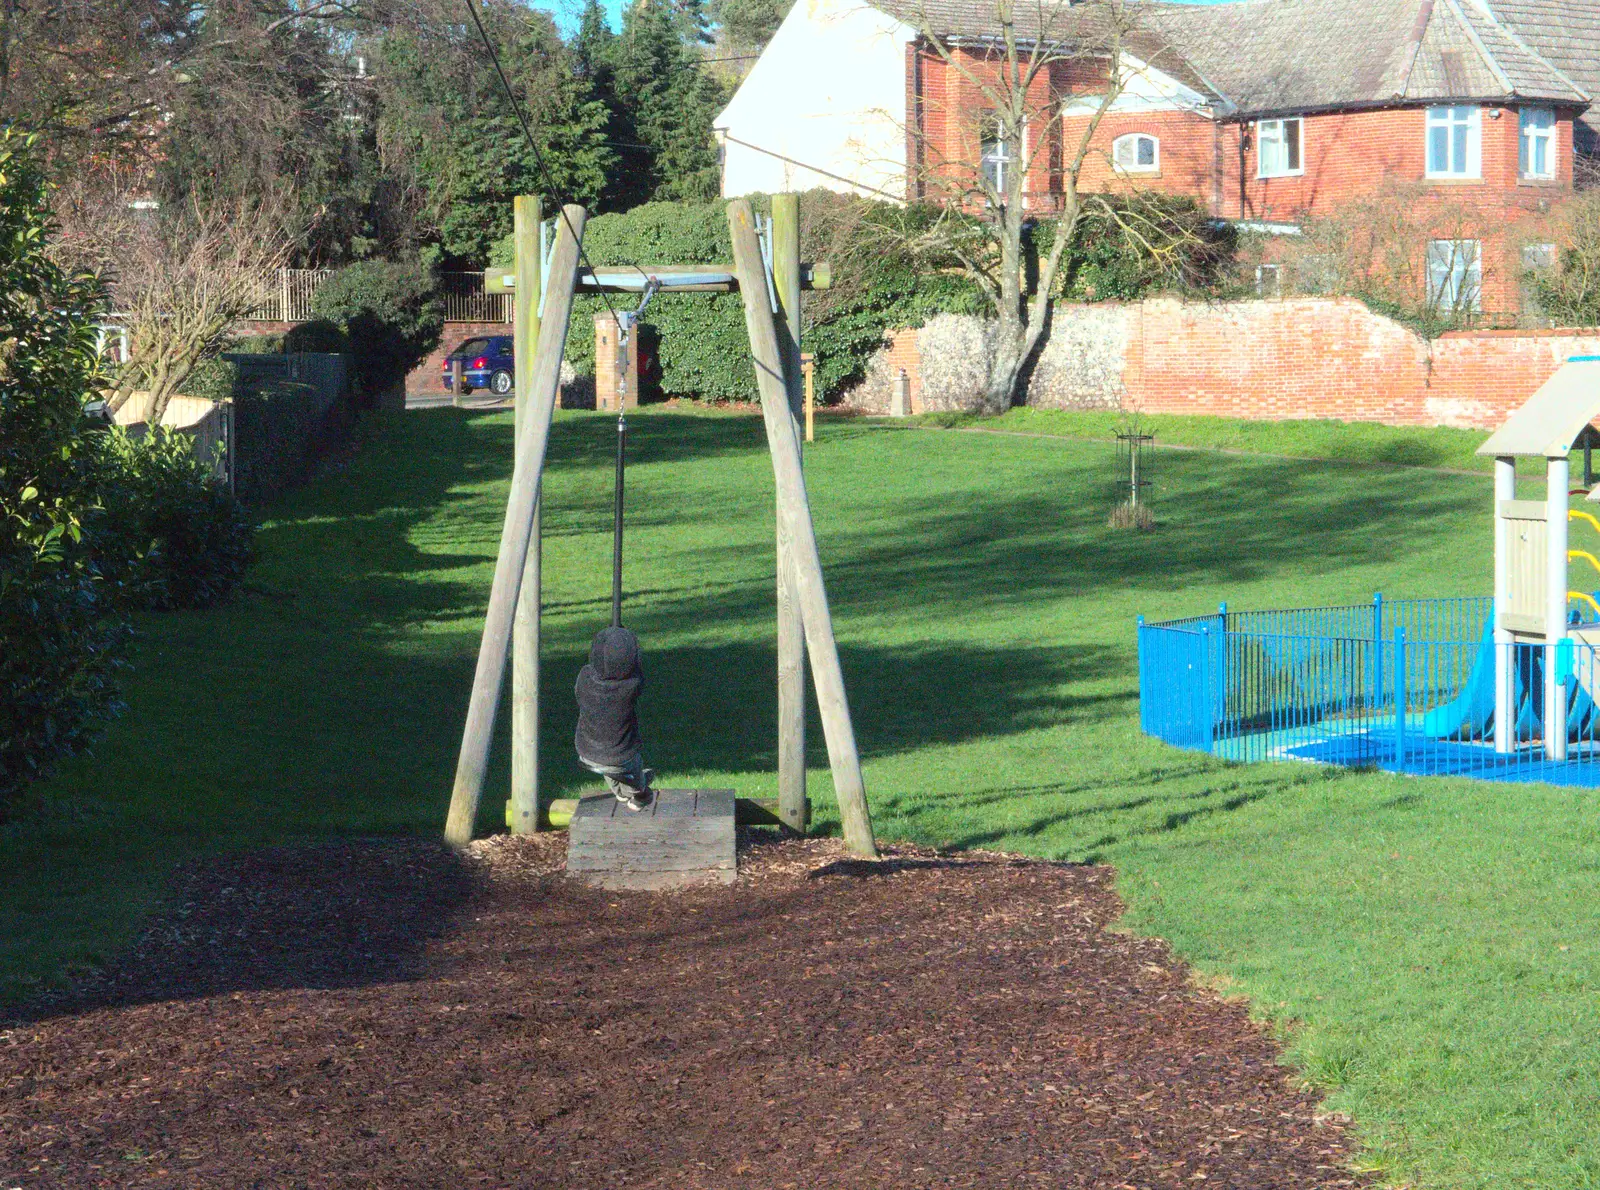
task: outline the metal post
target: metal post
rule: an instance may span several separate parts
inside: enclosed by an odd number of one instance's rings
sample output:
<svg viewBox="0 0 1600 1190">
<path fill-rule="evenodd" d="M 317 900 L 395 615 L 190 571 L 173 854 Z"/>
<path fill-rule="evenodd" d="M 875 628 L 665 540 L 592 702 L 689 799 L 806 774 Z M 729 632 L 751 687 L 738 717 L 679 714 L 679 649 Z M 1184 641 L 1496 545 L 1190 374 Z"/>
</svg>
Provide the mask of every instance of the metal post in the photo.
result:
<svg viewBox="0 0 1600 1190">
<path fill-rule="evenodd" d="M 1547 596 L 1545 638 L 1545 754 L 1550 760 L 1563 761 L 1567 757 L 1566 688 L 1557 671 L 1558 645 L 1567 636 L 1567 576 L 1569 463 L 1566 455 L 1547 458 L 1546 534 L 1547 538 Z"/>
<path fill-rule="evenodd" d="M 536 492 L 531 536 L 513 623 L 511 731 L 512 743 L 510 804 L 507 824 L 514 835 L 532 834 L 539 829 L 539 747 L 542 580 L 542 492 Z M 542 224 L 542 205 L 539 197 L 521 196 L 514 202 L 515 291 L 512 296 L 515 412 L 514 442 L 520 442 L 532 400 L 531 394 L 541 322 L 542 279 L 537 242 Z"/>
<path fill-rule="evenodd" d="M 1383 671 L 1381 646 L 1383 639 L 1383 598 L 1381 593 L 1375 593 L 1373 599 L 1373 617 L 1372 634 L 1373 646 L 1371 707 L 1376 712 L 1381 705 L 1383 686 Z"/>
<path fill-rule="evenodd" d="M 1394 665 L 1395 712 L 1395 767 L 1397 772 L 1405 771 L 1406 714 L 1408 697 L 1407 684 L 1406 630 L 1402 627 L 1396 627 L 1394 641 L 1395 654 Z"/>
<path fill-rule="evenodd" d="M 805 422 L 805 442 L 814 442 L 814 355 L 810 353 L 801 353 L 804 382 Z"/>
<path fill-rule="evenodd" d="M 1494 744 L 1496 753 L 1507 754 L 1514 751 L 1517 709 L 1515 703 L 1513 654 L 1514 638 L 1510 630 L 1502 626 L 1502 617 L 1511 610 L 1510 574 L 1511 524 L 1505 517 L 1503 504 L 1516 498 L 1516 462 L 1514 457 L 1498 457 L 1495 464 L 1494 511 L 1494 574 L 1493 629 L 1495 646 Z"/>
</svg>

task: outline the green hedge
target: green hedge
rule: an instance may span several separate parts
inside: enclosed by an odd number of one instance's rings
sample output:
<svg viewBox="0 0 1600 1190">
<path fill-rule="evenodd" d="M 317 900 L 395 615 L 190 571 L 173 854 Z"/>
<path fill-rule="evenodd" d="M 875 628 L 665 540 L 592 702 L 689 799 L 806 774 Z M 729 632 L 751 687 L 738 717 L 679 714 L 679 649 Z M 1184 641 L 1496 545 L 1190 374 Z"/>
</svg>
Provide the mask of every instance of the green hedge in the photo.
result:
<svg viewBox="0 0 1600 1190">
<path fill-rule="evenodd" d="M 884 344 L 887 329 L 920 323 L 936 312 L 976 310 L 976 296 L 965 282 L 945 276 L 921 276 L 906 255 L 888 251 L 873 237 L 849 234 L 863 212 L 884 204 L 863 204 L 826 191 L 812 191 L 802 198 L 802 257 L 832 263 L 836 289 L 806 295 L 805 348 L 817 356 L 817 391 L 825 399 L 861 377 L 871 356 Z M 739 295 L 659 295 L 651 301 L 644 321 L 659 334 L 660 387 L 668 395 L 723 401 L 756 399 Z M 588 222 L 584 239 L 586 255 L 596 265 L 729 263 L 732 255 L 724 202 L 702 204 L 649 203 L 624 213 L 597 216 Z M 607 308 L 598 296 L 577 300 L 565 356 L 581 376 L 594 374 L 593 317 Z M 493 254 L 497 265 L 513 263 L 509 238 Z M 626 294 L 610 297 L 616 310 L 631 309 L 637 301 Z M 758 195 L 753 204 L 763 214 L 770 205 Z"/>
<path fill-rule="evenodd" d="M 306 339 L 316 336 L 327 342 L 329 331 L 344 335 L 354 362 L 354 388 L 371 397 L 404 380 L 409 370 L 422 360 L 437 342 L 443 327 L 443 311 L 429 270 L 415 262 L 362 261 L 340 269 L 318 287 L 311 304 L 319 322 L 292 331 Z M 323 329 L 313 331 L 307 328 L 320 325 Z"/>
<path fill-rule="evenodd" d="M 920 326 L 937 313 L 986 314 L 987 303 L 953 260 L 918 258 L 909 247 L 935 220 L 948 217 L 935 208 L 868 202 L 818 189 L 802 196 L 802 257 L 832 265 L 833 288 L 806 295 L 804 345 L 817 358 L 817 391 L 824 400 L 834 398 L 860 377 L 892 328 Z M 1213 229 L 1198 206 L 1182 199 L 1149 198 L 1121 203 L 1122 222 L 1097 209 L 1085 215 L 1064 279 L 1064 294 L 1073 300 L 1131 300 L 1165 288 L 1203 289 L 1212 284 L 1232 252 L 1231 240 Z M 741 299 L 736 295 L 661 295 L 652 300 L 644 320 L 659 333 L 660 381 L 665 394 L 717 401 L 754 399 L 755 389 L 748 358 Z M 725 263 L 731 259 L 725 202 L 702 204 L 654 203 L 589 220 L 584 247 L 594 265 Z M 565 356 L 580 375 L 592 375 L 594 366 L 593 316 L 606 308 L 600 297 L 578 299 Z M 1137 224 L 1146 242 L 1187 244 L 1172 263 L 1158 263 L 1122 223 Z M 1032 232 L 1037 251 L 1048 252 L 1053 226 L 1042 220 Z M 513 250 L 509 238 L 495 249 L 494 263 L 510 266 Z M 610 301 L 618 310 L 632 308 L 635 298 L 615 294 Z M 763 214 L 770 204 L 758 195 L 752 203 Z"/>
</svg>

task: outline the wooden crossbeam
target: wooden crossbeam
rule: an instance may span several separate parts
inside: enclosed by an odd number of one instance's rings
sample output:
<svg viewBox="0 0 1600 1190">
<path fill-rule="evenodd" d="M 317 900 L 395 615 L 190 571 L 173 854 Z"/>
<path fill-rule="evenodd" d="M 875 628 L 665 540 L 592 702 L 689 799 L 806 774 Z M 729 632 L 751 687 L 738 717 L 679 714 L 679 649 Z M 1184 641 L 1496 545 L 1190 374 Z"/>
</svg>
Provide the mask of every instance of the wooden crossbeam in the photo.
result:
<svg viewBox="0 0 1600 1190">
<path fill-rule="evenodd" d="M 738 291 L 737 273 L 734 266 L 725 264 L 689 265 L 581 268 L 578 277 L 579 291 L 583 293 L 639 293 L 652 277 L 662 283 L 656 288 L 659 293 L 722 293 Z M 823 290 L 831 287 L 831 266 L 826 262 L 800 264 L 801 289 L 806 290 Z M 486 293 L 502 293 L 515 291 L 515 269 L 491 268 L 484 272 L 484 288 Z"/>
<path fill-rule="evenodd" d="M 530 403 L 518 436 L 512 482 L 444 836 L 452 846 L 463 847 L 470 841 L 482 793 L 496 713 L 504 679 L 513 620 L 529 550 L 551 423 L 558 396 L 560 375 L 578 271 L 580 241 L 587 216 L 586 209 L 576 204 L 565 207 L 549 274 L 550 278 L 530 389 L 518 399 Z"/>
</svg>

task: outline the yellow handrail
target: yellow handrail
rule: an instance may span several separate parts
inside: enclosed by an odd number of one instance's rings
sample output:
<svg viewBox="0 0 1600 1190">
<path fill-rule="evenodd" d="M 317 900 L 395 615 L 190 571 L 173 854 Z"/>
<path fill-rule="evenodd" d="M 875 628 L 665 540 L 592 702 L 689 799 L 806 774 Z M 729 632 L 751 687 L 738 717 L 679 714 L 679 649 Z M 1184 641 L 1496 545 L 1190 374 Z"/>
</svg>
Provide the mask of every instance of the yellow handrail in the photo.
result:
<svg viewBox="0 0 1600 1190">
<path fill-rule="evenodd" d="M 1581 558 L 1588 561 L 1598 571 L 1600 571 L 1600 558 L 1589 552 L 1581 550 L 1569 550 L 1567 554 L 1569 561 L 1575 558 Z"/>
<path fill-rule="evenodd" d="M 1568 591 L 1567 596 L 1569 601 L 1576 599 L 1585 602 L 1600 616 L 1600 602 L 1591 596 L 1582 592 L 1574 591 Z"/>
<path fill-rule="evenodd" d="M 1589 521 L 1596 531 L 1600 531 L 1600 520 L 1593 515 L 1582 511 L 1569 509 L 1569 520 L 1583 519 Z"/>
</svg>

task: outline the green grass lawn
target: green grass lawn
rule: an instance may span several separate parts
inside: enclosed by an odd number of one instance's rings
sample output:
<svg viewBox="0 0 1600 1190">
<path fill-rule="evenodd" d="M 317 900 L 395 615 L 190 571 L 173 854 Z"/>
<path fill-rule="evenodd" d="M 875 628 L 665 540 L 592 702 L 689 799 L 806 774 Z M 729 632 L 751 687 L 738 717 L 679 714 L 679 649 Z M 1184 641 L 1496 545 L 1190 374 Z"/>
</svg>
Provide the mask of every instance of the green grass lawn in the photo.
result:
<svg viewBox="0 0 1600 1190">
<path fill-rule="evenodd" d="M 1356 1120 L 1370 1162 L 1392 1180 L 1432 1187 L 1600 1186 L 1600 798 L 1588 791 L 1335 771 L 1300 765 L 1232 766 L 1143 739 L 1138 730 L 1133 618 L 1203 612 L 1224 599 L 1238 609 L 1489 591 L 1488 477 L 1200 451 L 1161 453 L 1154 462 L 1159 528 L 1145 535 L 1107 530 L 1115 452 L 1101 443 L 824 421 L 808 454 L 808 479 L 879 837 L 1116 864 L 1132 928 L 1169 938 L 1178 952 L 1281 1026 L 1295 1062 Z M 174 860 L 209 851 L 299 838 L 441 829 L 509 470 L 511 417 L 442 409 L 370 421 L 354 462 L 271 509 L 251 590 L 224 610 L 145 619 L 126 714 L 99 749 L 52 781 L 37 815 L 0 830 L 0 979 L 9 998 L 119 947 L 157 898 Z M 627 616 L 647 647 L 646 728 L 652 761 L 671 782 L 733 785 L 744 795 L 773 796 L 772 477 L 757 417 L 650 413 L 634 419 Z M 608 618 L 611 420 L 577 413 L 559 420 L 546 485 L 547 789 L 568 796 L 585 783 L 571 753 L 571 684 L 590 635 Z M 811 788 L 823 830 L 835 824 L 820 730 L 813 723 Z M 1432 431 L 1402 461 L 1455 465 Z M 480 829 L 496 830 L 504 794 L 486 799 Z M 1273 435 L 1253 428 L 1239 438 L 1271 451 Z M 505 789 L 504 748 L 491 786 Z"/>
</svg>

